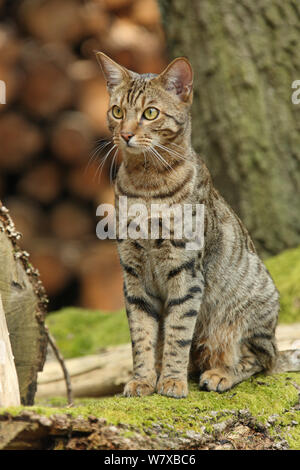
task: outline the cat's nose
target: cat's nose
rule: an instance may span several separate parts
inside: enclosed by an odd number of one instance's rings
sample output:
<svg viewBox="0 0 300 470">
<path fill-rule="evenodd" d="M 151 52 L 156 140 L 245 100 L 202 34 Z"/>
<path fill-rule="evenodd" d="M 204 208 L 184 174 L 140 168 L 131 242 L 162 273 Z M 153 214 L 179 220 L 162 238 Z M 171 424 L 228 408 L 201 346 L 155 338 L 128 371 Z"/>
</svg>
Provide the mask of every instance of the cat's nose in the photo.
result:
<svg viewBox="0 0 300 470">
<path fill-rule="evenodd" d="M 129 143 L 130 139 L 134 136 L 134 134 L 130 132 L 122 132 L 121 134 L 122 138 L 127 142 L 125 143 Z"/>
</svg>

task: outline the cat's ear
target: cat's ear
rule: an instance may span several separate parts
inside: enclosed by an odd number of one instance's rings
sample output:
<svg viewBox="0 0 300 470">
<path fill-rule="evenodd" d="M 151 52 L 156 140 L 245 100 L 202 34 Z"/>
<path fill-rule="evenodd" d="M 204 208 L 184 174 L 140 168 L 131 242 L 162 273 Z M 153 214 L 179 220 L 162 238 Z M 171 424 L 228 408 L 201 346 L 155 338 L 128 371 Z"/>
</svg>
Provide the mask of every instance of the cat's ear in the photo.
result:
<svg viewBox="0 0 300 470">
<path fill-rule="evenodd" d="M 193 71 L 190 63 L 185 57 L 180 57 L 173 60 L 167 67 L 159 76 L 159 78 L 166 90 L 175 94 L 183 101 L 186 102 L 191 101 L 192 97 L 193 77 Z"/>
<path fill-rule="evenodd" d="M 96 56 L 101 68 L 107 84 L 108 91 L 110 92 L 118 85 L 123 81 L 129 78 L 129 73 L 126 69 L 115 62 L 103 53 L 101 52 L 96 52 Z"/>
</svg>

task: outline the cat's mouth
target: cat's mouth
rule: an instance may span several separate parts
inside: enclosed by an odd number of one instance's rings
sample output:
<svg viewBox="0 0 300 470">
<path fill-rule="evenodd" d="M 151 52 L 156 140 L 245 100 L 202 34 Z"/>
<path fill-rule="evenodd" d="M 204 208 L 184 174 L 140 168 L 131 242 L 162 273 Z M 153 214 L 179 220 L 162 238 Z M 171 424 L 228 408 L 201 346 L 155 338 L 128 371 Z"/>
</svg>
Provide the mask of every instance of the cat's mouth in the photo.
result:
<svg viewBox="0 0 300 470">
<path fill-rule="evenodd" d="M 124 144 L 122 144 L 122 150 L 126 152 L 127 153 L 132 153 L 134 154 L 141 153 L 143 149 L 142 148 L 139 144 L 128 142 L 130 143 Z"/>
<path fill-rule="evenodd" d="M 146 145 L 137 141 L 133 138 L 127 141 L 123 140 L 125 139 L 120 139 L 118 143 L 118 145 L 121 149 L 127 153 L 138 154 L 145 152 L 150 147 L 149 144 Z"/>
</svg>

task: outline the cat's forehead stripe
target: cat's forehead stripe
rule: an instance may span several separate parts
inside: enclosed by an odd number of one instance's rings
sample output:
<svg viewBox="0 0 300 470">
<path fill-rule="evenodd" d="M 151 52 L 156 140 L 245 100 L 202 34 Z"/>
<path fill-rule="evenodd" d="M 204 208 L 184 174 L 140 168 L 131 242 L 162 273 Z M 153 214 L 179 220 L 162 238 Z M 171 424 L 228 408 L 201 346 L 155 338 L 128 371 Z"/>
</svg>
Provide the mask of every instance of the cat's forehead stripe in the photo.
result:
<svg viewBox="0 0 300 470">
<path fill-rule="evenodd" d="M 146 73 L 148 74 L 143 74 L 139 75 L 139 77 L 134 79 L 129 85 L 129 88 L 127 92 L 127 102 L 132 106 L 134 106 L 137 102 L 138 98 L 141 96 L 150 80 L 157 76 L 156 74 Z"/>
<path fill-rule="evenodd" d="M 132 106 L 136 103 L 138 95 L 139 96 L 144 91 L 145 87 L 145 82 L 143 79 L 139 78 L 134 81 L 127 95 L 127 99 L 128 103 Z"/>
</svg>

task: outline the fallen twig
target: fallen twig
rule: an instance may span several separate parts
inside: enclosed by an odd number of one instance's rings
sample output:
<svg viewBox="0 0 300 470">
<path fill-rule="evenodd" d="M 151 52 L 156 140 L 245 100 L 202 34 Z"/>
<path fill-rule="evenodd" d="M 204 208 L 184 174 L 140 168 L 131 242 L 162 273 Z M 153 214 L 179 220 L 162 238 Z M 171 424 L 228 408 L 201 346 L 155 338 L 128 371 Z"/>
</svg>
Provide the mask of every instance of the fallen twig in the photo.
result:
<svg viewBox="0 0 300 470">
<path fill-rule="evenodd" d="M 55 355 L 58 361 L 61 366 L 63 373 L 67 391 L 67 397 L 68 405 L 71 406 L 73 405 L 73 398 L 72 387 L 69 373 L 64 360 L 55 342 L 55 340 L 48 330 L 48 327 L 46 327 L 46 332 L 49 343 L 52 348 Z"/>
</svg>

